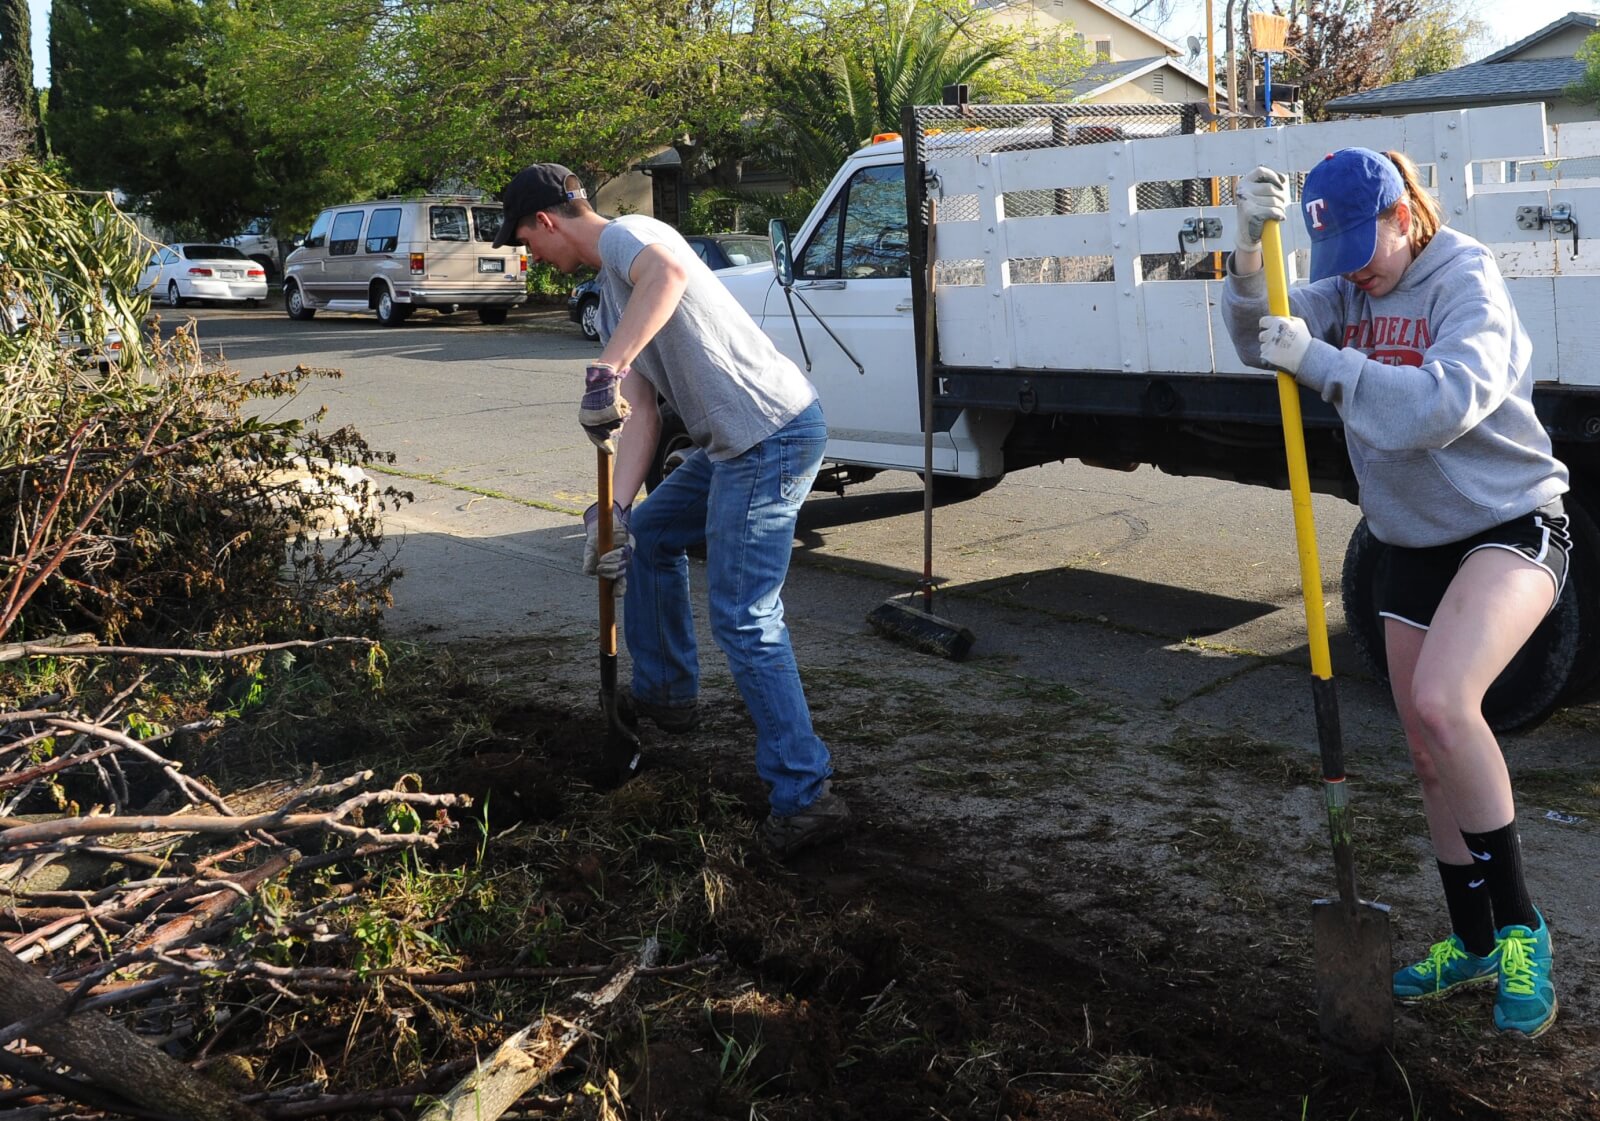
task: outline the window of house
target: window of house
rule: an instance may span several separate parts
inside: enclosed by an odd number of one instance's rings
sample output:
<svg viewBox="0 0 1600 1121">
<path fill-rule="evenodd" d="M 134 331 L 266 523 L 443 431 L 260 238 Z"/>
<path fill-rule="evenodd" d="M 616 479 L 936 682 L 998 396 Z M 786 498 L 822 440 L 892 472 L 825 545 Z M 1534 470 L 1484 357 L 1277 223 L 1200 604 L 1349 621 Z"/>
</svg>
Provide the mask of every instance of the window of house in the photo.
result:
<svg viewBox="0 0 1600 1121">
<path fill-rule="evenodd" d="M 357 210 L 340 213 L 334 218 L 328 242 L 328 251 L 330 255 L 352 255 L 357 251 L 364 215 L 363 211 Z"/>
<path fill-rule="evenodd" d="M 1094 40 L 1094 46 L 1096 57 L 1102 60 L 1110 60 L 1112 56 L 1111 49 L 1111 41 L 1110 37 L 1096 37 Z"/>
</svg>

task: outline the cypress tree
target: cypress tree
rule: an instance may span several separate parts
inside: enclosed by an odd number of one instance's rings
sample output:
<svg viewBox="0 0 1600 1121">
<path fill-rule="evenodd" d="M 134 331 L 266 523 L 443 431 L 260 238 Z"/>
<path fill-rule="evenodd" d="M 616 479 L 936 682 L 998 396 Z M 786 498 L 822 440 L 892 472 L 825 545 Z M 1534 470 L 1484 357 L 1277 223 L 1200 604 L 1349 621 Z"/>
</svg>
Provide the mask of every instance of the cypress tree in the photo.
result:
<svg viewBox="0 0 1600 1121">
<path fill-rule="evenodd" d="M 0 0 L 0 98 L 14 110 L 18 127 L 31 141 L 37 131 L 38 97 L 33 84 L 33 66 L 31 50 L 31 23 L 28 0 Z"/>
</svg>

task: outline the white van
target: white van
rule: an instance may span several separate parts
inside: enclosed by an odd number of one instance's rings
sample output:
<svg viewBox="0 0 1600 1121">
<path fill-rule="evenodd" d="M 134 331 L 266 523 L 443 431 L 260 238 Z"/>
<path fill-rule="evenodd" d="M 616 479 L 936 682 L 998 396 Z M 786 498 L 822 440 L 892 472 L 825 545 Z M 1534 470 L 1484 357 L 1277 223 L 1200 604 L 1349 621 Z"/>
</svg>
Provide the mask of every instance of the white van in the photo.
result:
<svg viewBox="0 0 1600 1121">
<path fill-rule="evenodd" d="M 380 324 L 397 327 L 418 307 L 448 311 L 473 307 L 484 324 L 504 323 L 510 308 L 526 302 L 526 254 L 520 247 L 491 247 L 503 215 L 500 204 L 477 197 L 427 196 L 356 203 L 322 210 L 304 242 L 285 262 L 283 287 L 286 311 L 293 320 L 310 320 L 318 310 L 374 312 Z"/>
</svg>

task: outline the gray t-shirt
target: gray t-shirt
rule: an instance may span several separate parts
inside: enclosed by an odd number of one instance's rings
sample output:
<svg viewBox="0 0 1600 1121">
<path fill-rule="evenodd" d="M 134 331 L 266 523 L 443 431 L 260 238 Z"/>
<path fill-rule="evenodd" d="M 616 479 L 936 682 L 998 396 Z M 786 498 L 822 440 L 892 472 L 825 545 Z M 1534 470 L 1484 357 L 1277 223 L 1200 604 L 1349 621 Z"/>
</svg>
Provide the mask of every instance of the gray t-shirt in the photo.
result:
<svg viewBox="0 0 1600 1121">
<path fill-rule="evenodd" d="M 632 363 L 632 368 L 647 378 L 684 424 L 689 436 L 716 462 L 736 457 L 779 430 L 817 399 L 816 390 L 790 359 L 784 357 L 676 230 L 659 221 L 640 215 L 627 215 L 610 222 L 598 241 L 602 260 L 598 327 L 602 340 L 610 340 L 633 289 L 628 276 L 638 254 L 650 245 L 663 244 L 687 270 L 687 286 L 673 315 Z"/>
</svg>

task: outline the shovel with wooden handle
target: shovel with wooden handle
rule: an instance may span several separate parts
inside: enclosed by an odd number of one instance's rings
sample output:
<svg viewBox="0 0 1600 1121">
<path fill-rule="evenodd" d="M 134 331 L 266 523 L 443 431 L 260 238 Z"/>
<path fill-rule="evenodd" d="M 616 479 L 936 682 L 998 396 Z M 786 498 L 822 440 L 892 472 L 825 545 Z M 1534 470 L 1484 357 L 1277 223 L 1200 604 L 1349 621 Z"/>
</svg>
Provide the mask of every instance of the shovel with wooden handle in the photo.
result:
<svg viewBox="0 0 1600 1121">
<path fill-rule="evenodd" d="M 1324 1041 L 1348 1056 L 1370 1058 L 1392 1045 L 1394 1029 L 1392 982 L 1392 937 L 1388 906 L 1359 899 L 1356 886 L 1352 834 L 1337 696 L 1332 675 L 1298 387 L 1293 377 L 1280 370 L 1278 384 L 1313 676 L 1312 687 L 1323 782 L 1339 898 L 1315 900 L 1312 909 L 1319 1027 Z M 1270 314 L 1288 317 L 1291 313 L 1279 222 L 1268 221 L 1263 232 L 1263 249 Z"/>
<path fill-rule="evenodd" d="M 618 673 L 616 611 L 614 581 L 601 577 L 599 581 L 600 633 L 600 703 L 607 720 L 607 739 L 603 760 L 610 780 L 620 785 L 637 772 L 641 759 L 640 741 L 636 732 L 619 708 L 617 680 Z M 613 549 L 614 457 L 603 448 L 597 450 L 598 470 L 597 555 L 603 557 Z"/>
</svg>

